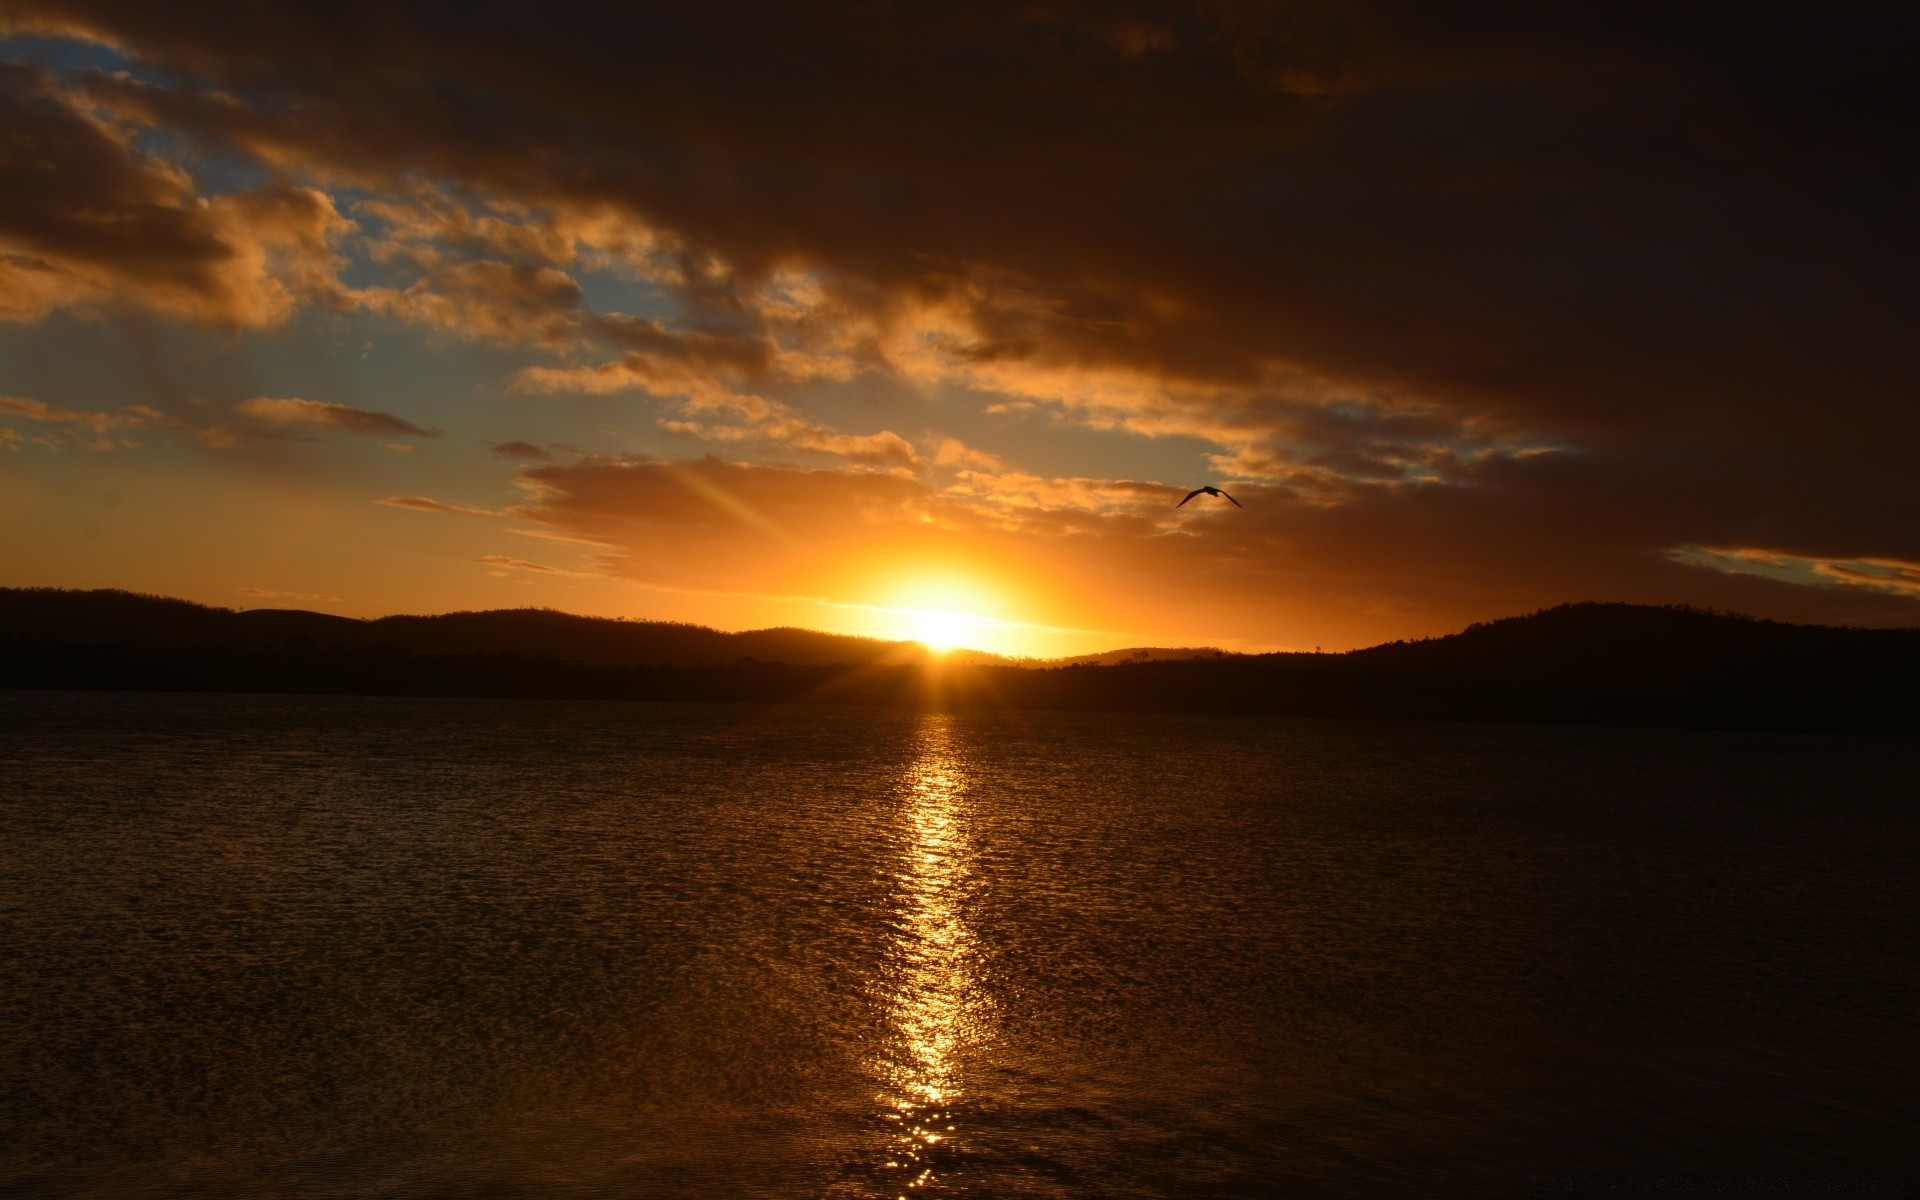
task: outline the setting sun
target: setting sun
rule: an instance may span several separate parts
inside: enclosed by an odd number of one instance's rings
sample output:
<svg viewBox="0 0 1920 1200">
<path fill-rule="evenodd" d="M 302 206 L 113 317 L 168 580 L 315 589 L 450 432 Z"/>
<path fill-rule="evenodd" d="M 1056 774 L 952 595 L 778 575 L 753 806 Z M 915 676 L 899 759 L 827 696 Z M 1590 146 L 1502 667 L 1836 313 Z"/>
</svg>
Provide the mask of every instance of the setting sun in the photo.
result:
<svg viewBox="0 0 1920 1200">
<path fill-rule="evenodd" d="M 1003 597 L 969 578 L 957 575 L 931 574 L 897 584 L 884 593 L 884 602 L 872 606 L 872 635 L 918 642 L 937 654 L 961 648 L 1020 654 L 1024 648 L 1020 635 L 1027 628 L 1024 622 L 1005 619 Z"/>
<path fill-rule="evenodd" d="M 950 611 L 936 610 L 911 613 L 915 631 L 914 638 L 935 652 L 943 653 L 962 645 L 969 637 L 969 633 L 981 623 L 978 618 Z"/>
</svg>

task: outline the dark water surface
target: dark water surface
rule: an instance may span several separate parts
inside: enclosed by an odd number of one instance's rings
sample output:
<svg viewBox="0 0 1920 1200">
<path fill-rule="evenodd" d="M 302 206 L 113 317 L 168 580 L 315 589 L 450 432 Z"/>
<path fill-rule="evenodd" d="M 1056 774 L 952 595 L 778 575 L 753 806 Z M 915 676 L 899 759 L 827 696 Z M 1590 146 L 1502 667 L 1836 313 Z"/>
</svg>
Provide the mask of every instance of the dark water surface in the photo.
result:
<svg viewBox="0 0 1920 1200">
<path fill-rule="evenodd" d="M 1916 1145 L 1920 742 L 1888 739 L 1067 714 L 1006 717 L 832 709 L 329 698 L 0 693 L 0 1195 L 131 1197 L 697 1197 L 1514 1195 L 1535 1176 L 1569 1172 L 1902 1172 Z"/>
</svg>

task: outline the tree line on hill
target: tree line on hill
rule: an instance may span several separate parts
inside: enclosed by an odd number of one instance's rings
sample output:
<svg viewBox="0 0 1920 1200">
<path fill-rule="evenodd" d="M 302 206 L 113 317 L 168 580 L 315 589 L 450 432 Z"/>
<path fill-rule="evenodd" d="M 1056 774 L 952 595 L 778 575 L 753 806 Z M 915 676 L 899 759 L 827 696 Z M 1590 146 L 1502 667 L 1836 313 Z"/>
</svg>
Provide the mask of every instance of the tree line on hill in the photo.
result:
<svg viewBox="0 0 1920 1200">
<path fill-rule="evenodd" d="M 583 618 L 539 609 L 358 620 L 290 610 L 237 612 L 124 592 L 0 589 L 0 687 L 702 701 L 849 703 L 1541 722 L 1920 733 L 1920 631 L 1801 626 L 1678 607 L 1583 603 L 1476 625 L 1456 634 L 1335 654 L 1128 656 L 1118 661 L 1019 665 L 989 656 L 942 661 L 916 645 L 790 629 L 727 633 L 692 625 Z"/>
</svg>

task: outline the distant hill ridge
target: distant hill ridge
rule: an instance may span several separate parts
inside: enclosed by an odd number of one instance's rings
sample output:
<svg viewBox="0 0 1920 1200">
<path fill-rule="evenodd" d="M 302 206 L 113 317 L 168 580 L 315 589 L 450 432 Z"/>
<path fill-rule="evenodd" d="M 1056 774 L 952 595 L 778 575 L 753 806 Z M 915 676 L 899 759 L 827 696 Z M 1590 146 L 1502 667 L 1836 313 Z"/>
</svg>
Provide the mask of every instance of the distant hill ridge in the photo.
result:
<svg viewBox="0 0 1920 1200">
<path fill-rule="evenodd" d="M 129 642 L 150 646 L 185 647 L 235 643 L 252 647 L 282 646 L 292 643 L 356 649 L 386 646 L 423 654 L 504 654 L 535 658 L 547 657 L 599 667 L 718 665 L 744 659 L 795 664 L 863 664 L 918 651 L 916 644 L 787 628 L 728 633 L 695 624 L 587 617 L 541 608 L 465 611 L 434 615 L 396 615 L 367 620 L 293 609 L 228 610 L 176 599 L 115 590 L 33 589 L 0 589 L 0 624 L 12 631 L 86 644 Z"/>
<path fill-rule="evenodd" d="M 1085 655 L 1073 656 L 1051 661 L 1056 665 L 1113 665 L 1224 656 L 1227 652 L 1214 647 L 1180 648 L 1150 647 L 1131 647 Z"/>
<path fill-rule="evenodd" d="M 692 625 L 585 618 L 546 610 L 510 610 L 363 621 L 292 610 L 238 612 L 125 592 L 0 589 L 0 686 L 149 690 L 856 703 L 1578 723 L 1920 733 L 1920 630 L 1797 625 L 1690 608 L 1588 602 L 1473 625 L 1458 633 L 1334 654 L 1123 651 L 1060 664 L 932 658 L 918 645 L 786 629 L 730 634 Z"/>
</svg>

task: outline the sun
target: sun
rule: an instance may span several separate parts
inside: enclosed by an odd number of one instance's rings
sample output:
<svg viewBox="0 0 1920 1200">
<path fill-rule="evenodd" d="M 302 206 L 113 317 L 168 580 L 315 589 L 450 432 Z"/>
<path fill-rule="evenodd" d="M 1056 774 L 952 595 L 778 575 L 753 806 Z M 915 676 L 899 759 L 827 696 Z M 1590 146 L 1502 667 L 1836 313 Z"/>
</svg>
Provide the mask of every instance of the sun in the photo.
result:
<svg viewBox="0 0 1920 1200">
<path fill-rule="evenodd" d="M 934 653 L 943 655 L 957 649 L 999 649 L 997 643 L 1004 640 L 1008 623 L 993 615 L 1002 607 L 998 596 L 972 579 L 962 576 L 930 573 L 901 579 L 884 593 L 885 601 L 870 608 L 875 619 L 871 627 L 874 635 L 918 642 Z"/>
<path fill-rule="evenodd" d="M 964 614 L 946 610 L 918 610 L 909 614 L 913 630 L 913 638 L 937 653 L 945 653 L 957 647 L 967 638 L 969 630 L 979 624 L 978 619 Z"/>
</svg>

